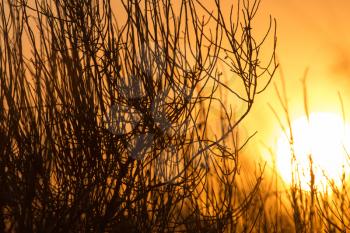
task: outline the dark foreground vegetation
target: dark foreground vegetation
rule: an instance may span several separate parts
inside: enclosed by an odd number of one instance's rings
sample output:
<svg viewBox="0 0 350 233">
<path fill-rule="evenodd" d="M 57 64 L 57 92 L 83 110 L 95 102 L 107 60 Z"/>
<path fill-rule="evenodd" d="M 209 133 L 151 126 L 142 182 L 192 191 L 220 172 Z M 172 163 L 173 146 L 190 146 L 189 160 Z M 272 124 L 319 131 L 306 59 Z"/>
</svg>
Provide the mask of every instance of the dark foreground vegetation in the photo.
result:
<svg viewBox="0 0 350 233">
<path fill-rule="evenodd" d="M 346 232 L 350 230 L 350 199 L 347 172 L 343 172 L 341 188 L 328 179 L 328 190 L 321 190 L 315 184 L 312 155 L 310 155 L 309 191 L 302 190 L 292 149 L 293 183 L 284 189 L 274 165 L 271 170 L 262 165 L 243 174 L 241 153 L 250 137 L 240 137 L 238 127 L 250 111 L 258 94 L 264 91 L 269 84 L 277 68 L 275 57 L 276 40 L 275 23 L 271 18 L 265 36 L 255 32 L 254 19 L 260 4 L 259 0 L 236 1 L 232 6 L 220 1 L 120 0 L 111 2 L 107 0 L 0 0 L 0 232 L 188 232 Z M 284 116 L 280 117 L 275 108 L 276 120 L 290 137 L 290 143 L 293 149 L 293 136 L 286 92 L 277 92 Z M 309 114 L 305 85 L 305 115 Z M 249 155 L 253 161 L 258 154 Z"/>
<path fill-rule="evenodd" d="M 286 194 L 273 192 L 269 185 L 262 185 L 263 167 L 250 177 L 241 174 L 239 155 L 247 140 L 239 139 L 237 128 L 250 111 L 258 94 L 265 90 L 276 70 L 275 52 L 276 40 L 274 20 L 270 19 L 266 35 L 256 36 L 253 20 L 260 5 L 260 0 L 241 0 L 230 6 L 217 0 L 208 2 L 193 0 L 174 1 L 166 0 L 123 0 L 112 2 L 105 0 L 79 0 L 75 1 L 53 0 L 0 0 L 0 232 L 250 232 L 347 232 L 350 226 L 349 197 L 345 174 L 341 188 L 330 185 L 332 194 L 318 192 L 315 186 L 312 168 L 310 172 L 310 192 L 303 191 L 296 180 Z M 280 98 L 288 123 L 288 106 L 281 93 Z M 275 173 L 270 185 L 279 179 Z"/>
</svg>

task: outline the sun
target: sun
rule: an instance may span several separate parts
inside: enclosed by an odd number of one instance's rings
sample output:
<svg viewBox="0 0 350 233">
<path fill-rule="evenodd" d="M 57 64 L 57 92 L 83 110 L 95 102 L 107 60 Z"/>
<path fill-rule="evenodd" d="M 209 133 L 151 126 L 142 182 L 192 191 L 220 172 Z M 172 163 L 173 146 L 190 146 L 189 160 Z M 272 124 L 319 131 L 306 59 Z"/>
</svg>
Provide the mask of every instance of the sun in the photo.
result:
<svg viewBox="0 0 350 233">
<path fill-rule="evenodd" d="M 300 185 L 303 190 L 310 190 L 311 172 L 311 160 L 312 162 L 312 168 L 316 188 L 320 191 L 325 190 L 331 182 L 339 187 L 342 179 L 342 174 L 349 172 L 349 164 L 347 160 L 350 149 L 350 128 L 348 124 L 344 122 L 343 117 L 339 114 L 328 112 L 318 112 L 309 114 L 309 118 L 303 116 L 294 120 L 291 126 L 291 132 L 284 133 L 282 132 L 277 143 L 276 161 L 279 172 L 284 181 L 288 184 L 292 184 L 292 177 L 294 177 L 294 181 L 300 181 Z M 292 143 L 290 135 L 292 135 Z"/>
</svg>

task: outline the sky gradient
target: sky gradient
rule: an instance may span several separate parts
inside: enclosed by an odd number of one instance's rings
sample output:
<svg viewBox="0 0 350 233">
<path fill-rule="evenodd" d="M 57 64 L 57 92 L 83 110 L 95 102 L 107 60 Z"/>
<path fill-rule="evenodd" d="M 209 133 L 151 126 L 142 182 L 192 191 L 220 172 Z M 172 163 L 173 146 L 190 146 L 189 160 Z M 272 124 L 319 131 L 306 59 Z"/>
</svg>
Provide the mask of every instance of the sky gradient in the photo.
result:
<svg viewBox="0 0 350 233">
<path fill-rule="evenodd" d="M 307 87 L 309 107 L 311 112 L 341 112 L 341 106 L 338 91 L 341 95 L 344 102 L 346 116 L 350 114 L 347 110 L 350 105 L 350 70 L 350 33 L 348 29 L 350 1 L 342 0 L 337 1 L 327 0 L 310 0 L 306 1 L 298 0 L 262 0 L 259 14 L 255 20 L 256 31 L 265 30 L 269 15 L 277 19 L 277 54 L 285 79 L 290 112 L 294 119 L 304 114 L 302 79 L 307 68 Z M 271 104 L 278 112 L 281 118 L 284 118 L 272 84 L 258 99 L 251 113 L 247 118 L 245 125 L 246 133 L 258 132 L 251 145 L 259 145 L 262 149 L 276 142 L 280 128 L 267 104 Z M 278 71 L 274 78 L 274 82 L 280 86 L 281 76 Z"/>
</svg>

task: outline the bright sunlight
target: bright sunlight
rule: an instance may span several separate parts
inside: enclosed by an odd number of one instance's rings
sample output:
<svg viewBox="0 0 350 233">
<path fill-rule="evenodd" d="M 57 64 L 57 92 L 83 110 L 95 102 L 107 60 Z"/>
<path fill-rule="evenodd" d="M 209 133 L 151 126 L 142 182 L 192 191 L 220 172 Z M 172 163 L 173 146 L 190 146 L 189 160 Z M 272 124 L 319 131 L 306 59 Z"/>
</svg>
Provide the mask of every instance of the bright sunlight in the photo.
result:
<svg viewBox="0 0 350 233">
<path fill-rule="evenodd" d="M 312 166 L 314 177 L 314 183 L 318 191 L 324 191 L 327 187 L 332 182 L 339 187 L 342 180 L 342 175 L 349 165 L 346 161 L 350 147 L 349 132 L 349 125 L 343 121 L 343 117 L 339 114 L 327 112 L 310 113 L 309 119 L 305 116 L 298 118 L 292 122 L 292 140 L 289 132 L 281 133 L 277 145 L 277 166 L 284 181 L 289 185 L 293 183 L 292 176 L 295 182 L 300 182 L 300 187 L 304 190 L 310 190 L 311 172 L 310 160 L 312 162 Z M 295 156 L 293 159 L 293 150 Z"/>
</svg>

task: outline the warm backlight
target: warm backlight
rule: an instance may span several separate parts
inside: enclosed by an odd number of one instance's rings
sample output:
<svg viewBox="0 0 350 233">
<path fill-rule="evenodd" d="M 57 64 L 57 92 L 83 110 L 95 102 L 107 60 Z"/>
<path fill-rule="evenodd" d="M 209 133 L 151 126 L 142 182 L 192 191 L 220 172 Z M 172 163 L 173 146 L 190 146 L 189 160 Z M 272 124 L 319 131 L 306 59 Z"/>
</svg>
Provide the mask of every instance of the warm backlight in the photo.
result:
<svg viewBox="0 0 350 233">
<path fill-rule="evenodd" d="M 292 184 L 292 177 L 294 177 L 295 184 L 300 184 L 303 190 L 310 190 L 311 178 L 310 172 L 311 164 L 310 155 L 312 160 L 312 168 L 314 176 L 314 183 L 318 191 L 325 190 L 332 183 L 339 187 L 342 180 L 342 173 L 347 174 L 349 168 L 348 153 L 350 153 L 349 125 L 344 122 L 343 117 L 339 114 L 324 112 L 310 113 L 309 119 L 305 116 L 297 119 L 292 122 L 292 134 L 293 142 L 291 142 L 290 132 L 282 133 L 278 141 L 277 148 L 277 166 L 282 177 L 287 184 Z"/>
</svg>

